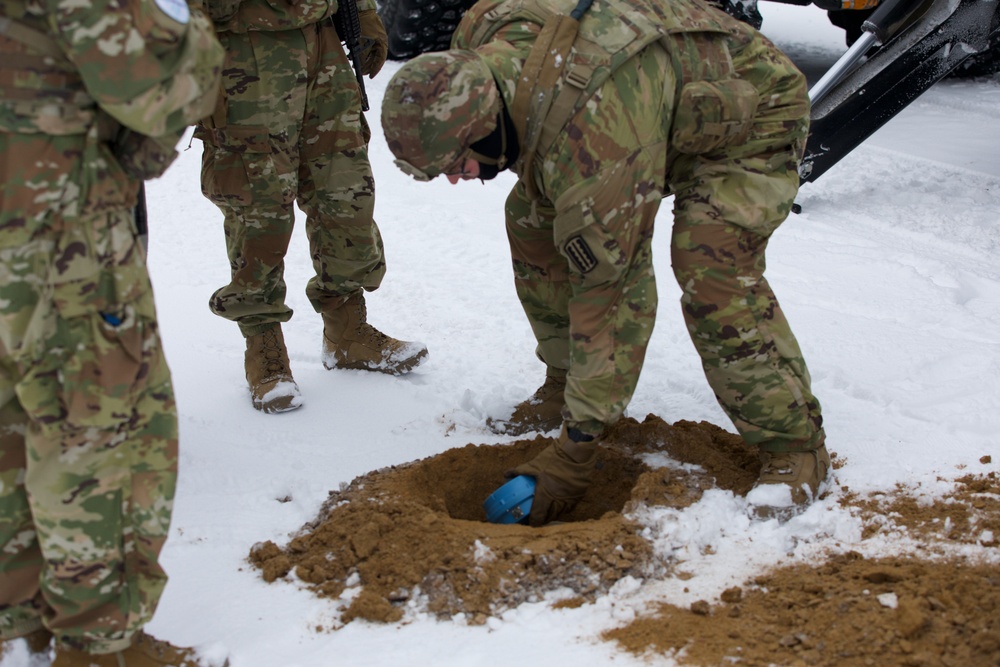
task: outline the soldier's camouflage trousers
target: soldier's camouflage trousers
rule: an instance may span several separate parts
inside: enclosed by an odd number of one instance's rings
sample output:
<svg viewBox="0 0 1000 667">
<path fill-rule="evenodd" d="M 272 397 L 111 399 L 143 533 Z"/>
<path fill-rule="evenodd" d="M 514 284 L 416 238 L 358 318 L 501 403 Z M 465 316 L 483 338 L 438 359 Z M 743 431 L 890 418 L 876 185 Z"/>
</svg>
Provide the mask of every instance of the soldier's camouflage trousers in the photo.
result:
<svg viewBox="0 0 1000 667">
<path fill-rule="evenodd" d="M 593 434 L 620 418 L 634 393 L 655 319 L 657 299 L 651 249 L 654 220 L 667 184 L 676 195 L 671 243 L 673 271 L 682 291 L 682 307 L 687 327 L 715 396 L 744 439 L 769 451 L 806 450 L 819 446 L 824 439 L 820 406 L 810 389 L 810 377 L 797 342 L 764 275 L 767 240 L 789 213 L 798 187 L 797 165 L 807 131 L 808 105 L 803 79 L 790 63 L 773 61 L 758 72 L 777 81 L 756 85 L 767 93 L 746 143 L 712 154 L 676 158 L 664 181 L 665 146 L 649 145 L 629 156 L 630 170 L 618 170 L 615 181 L 603 185 L 605 193 L 629 193 L 606 207 L 614 214 L 595 213 L 607 243 L 625 258 L 620 274 L 608 283 L 583 275 L 554 242 L 555 209 L 540 205 L 533 209 L 520 183 L 507 199 L 506 214 L 517 292 L 538 342 L 537 355 L 550 367 L 568 369 L 564 415 L 568 425 Z M 778 57 L 762 42 L 741 55 L 750 63 Z M 646 108 L 631 108 L 631 120 L 637 128 L 653 122 Z M 598 133 L 593 120 L 584 125 Z"/>
<path fill-rule="evenodd" d="M 765 92 L 748 140 L 719 154 L 680 158 L 669 177 L 675 197 L 671 251 L 674 274 L 682 290 L 682 309 L 690 336 L 701 358 L 705 374 L 719 402 L 745 440 L 769 451 L 807 451 L 824 444 L 821 408 L 811 389 L 810 375 L 794 335 L 764 275 L 766 247 L 771 236 L 789 214 L 799 187 L 797 166 L 805 146 L 809 113 L 805 80 L 791 62 L 765 38 L 760 36 L 733 60 L 743 75 Z"/>
<path fill-rule="evenodd" d="M 253 335 L 275 322 L 286 322 L 293 312 L 285 303 L 284 259 L 292 233 L 295 203 L 306 215 L 305 226 L 315 273 L 306 286 L 306 294 L 318 313 L 338 305 L 351 293 L 378 288 L 385 271 L 382 240 L 374 219 L 374 182 L 366 148 L 371 133 L 361 111 L 360 92 L 353 72 L 331 22 L 327 21 L 302 29 L 274 32 L 221 33 L 219 37 L 227 53 L 223 74 L 224 93 L 215 114 L 195 134 L 204 141 L 202 192 L 224 212 L 227 248 L 231 267 L 231 282 L 214 293 L 209 304 L 214 313 L 239 323 L 244 335 Z"/>
<path fill-rule="evenodd" d="M 163 356 L 145 262 L 134 233 L 131 210 L 64 218 L 31 214 L 30 208 L 11 201 L 20 193 L 39 203 L 39 188 L 13 187 L 5 191 L 4 214 L 0 221 L 0 637 L 19 636 L 44 624 L 65 644 L 88 651 L 105 652 L 126 648 L 130 636 L 151 619 L 167 578 L 157 559 L 168 534 L 177 472 L 177 420 L 170 375 Z M 6 178 L 56 188 L 78 205 L 92 193 L 65 187 L 65 182 L 80 184 L 79 174 L 61 172 L 46 183 L 18 174 Z M 36 154 L 37 165 L 48 164 Z"/>
</svg>

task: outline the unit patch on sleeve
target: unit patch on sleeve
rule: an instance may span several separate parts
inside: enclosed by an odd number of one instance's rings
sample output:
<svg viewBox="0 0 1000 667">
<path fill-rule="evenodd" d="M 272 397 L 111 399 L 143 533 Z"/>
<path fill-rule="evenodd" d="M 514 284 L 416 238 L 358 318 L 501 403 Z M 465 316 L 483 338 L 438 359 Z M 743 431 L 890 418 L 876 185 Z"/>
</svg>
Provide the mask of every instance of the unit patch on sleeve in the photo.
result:
<svg viewBox="0 0 1000 667">
<path fill-rule="evenodd" d="M 568 258 L 581 274 L 586 274 L 593 270 L 598 264 L 596 257 L 585 240 L 580 235 L 576 235 L 569 238 L 564 245 L 564 252 Z"/>
</svg>

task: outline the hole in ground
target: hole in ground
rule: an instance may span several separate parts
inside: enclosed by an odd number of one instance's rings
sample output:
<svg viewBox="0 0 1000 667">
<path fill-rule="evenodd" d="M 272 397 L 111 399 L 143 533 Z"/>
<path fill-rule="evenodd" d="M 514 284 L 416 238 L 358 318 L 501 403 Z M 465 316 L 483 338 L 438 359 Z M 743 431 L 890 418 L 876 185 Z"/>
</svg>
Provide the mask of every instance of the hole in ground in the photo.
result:
<svg viewBox="0 0 1000 667">
<path fill-rule="evenodd" d="M 708 423 L 678 422 L 672 425 L 653 415 L 641 423 L 626 418 L 610 430 L 600 446 L 600 467 L 593 486 L 564 523 L 537 528 L 486 523 L 482 502 L 505 481 L 504 472 L 530 459 L 552 441 L 542 436 L 505 445 L 467 445 L 421 461 L 376 471 L 353 480 L 345 489 L 332 493 L 315 520 L 303 527 L 284 549 L 269 541 L 254 546 L 249 557 L 269 582 L 292 574 L 320 595 L 338 599 L 343 623 L 359 617 L 375 621 L 399 621 L 407 608 L 430 612 L 447 619 L 461 613 L 471 623 L 484 623 L 488 616 L 562 588 L 572 590 L 581 601 L 591 600 L 625 576 L 643 577 L 670 566 L 653 558 L 651 546 L 639 535 L 641 527 L 624 516 L 638 504 L 683 507 L 697 500 L 705 488 L 720 487 L 745 495 L 760 470 L 756 452 L 736 436 Z"/>
</svg>

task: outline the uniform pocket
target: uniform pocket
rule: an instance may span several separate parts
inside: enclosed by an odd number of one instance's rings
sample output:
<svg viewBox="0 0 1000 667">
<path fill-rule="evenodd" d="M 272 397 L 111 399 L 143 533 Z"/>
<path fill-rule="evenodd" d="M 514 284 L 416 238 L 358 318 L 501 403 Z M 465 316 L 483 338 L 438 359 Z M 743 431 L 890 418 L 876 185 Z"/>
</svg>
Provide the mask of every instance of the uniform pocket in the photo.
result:
<svg viewBox="0 0 1000 667">
<path fill-rule="evenodd" d="M 106 226 L 96 225 L 85 232 L 77 229 L 65 234 L 58 245 L 48 288 L 51 297 L 47 322 L 24 348 L 21 362 L 25 370 L 17 390 L 22 406 L 43 429 L 59 430 L 65 424 L 71 427 L 117 428 L 120 424 L 131 419 L 137 397 L 147 386 L 150 377 L 161 370 L 153 365 L 162 363 L 151 289 L 145 268 L 134 239 L 128 229 L 128 215 L 124 214 Z"/>
<path fill-rule="evenodd" d="M 114 309 L 66 321 L 70 339 L 77 343 L 78 347 L 67 359 L 62 371 L 62 392 L 67 422 L 79 426 L 109 427 L 130 420 L 137 397 L 144 387 L 150 371 L 143 357 L 144 345 L 151 332 L 151 322 L 139 316 L 133 304 L 116 304 Z"/>
<path fill-rule="evenodd" d="M 697 81 L 687 84 L 682 88 L 673 123 L 672 146 L 682 154 L 697 155 L 719 150 L 746 140 L 752 127 L 755 112 L 759 103 L 759 95 L 752 84 L 739 79 L 720 81 Z"/>
<path fill-rule="evenodd" d="M 229 126 L 224 129 L 198 131 L 205 142 L 205 152 L 202 167 L 202 189 L 204 196 L 220 206 L 247 206 L 257 202 L 281 202 L 287 204 L 293 202 L 294 194 L 287 181 L 292 168 L 285 151 L 276 150 L 267 129 L 259 126 Z"/>
</svg>

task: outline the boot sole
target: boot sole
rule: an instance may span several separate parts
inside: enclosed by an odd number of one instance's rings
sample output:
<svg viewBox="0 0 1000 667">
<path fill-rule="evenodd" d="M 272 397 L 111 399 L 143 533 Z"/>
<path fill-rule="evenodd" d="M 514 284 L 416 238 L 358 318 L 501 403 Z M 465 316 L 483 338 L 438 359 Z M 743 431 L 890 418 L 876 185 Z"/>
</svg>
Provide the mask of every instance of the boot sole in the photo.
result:
<svg viewBox="0 0 1000 667">
<path fill-rule="evenodd" d="M 498 421 L 487 419 L 486 424 L 488 429 L 495 434 L 500 435 L 509 435 L 518 436 L 533 432 L 540 432 L 545 433 L 560 428 L 562 424 L 562 417 L 548 421 L 542 421 L 529 424 Z"/>
<path fill-rule="evenodd" d="M 426 350 L 424 350 L 415 356 L 398 363 L 391 365 L 393 366 L 372 364 L 360 362 L 352 363 L 340 360 L 334 357 L 332 366 L 328 355 L 324 355 L 323 365 L 328 370 L 360 370 L 372 372 L 378 372 L 395 376 L 403 375 L 410 372 L 422 363 L 427 358 L 428 354 Z"/>
<path fill-rule="evenodd" d="M 260 412 L 267 414 L 274 414 L 293 411 L 302 407 L 303 403 L 302 402 L 285 406 L 266 405 L 261 403 L 252 402 L 253 407 Z"/>
</svg>

